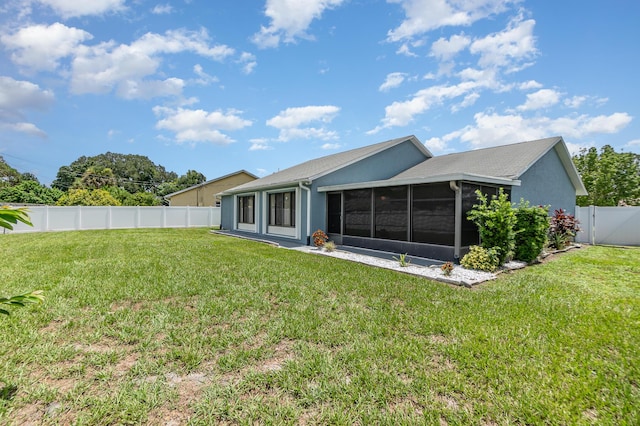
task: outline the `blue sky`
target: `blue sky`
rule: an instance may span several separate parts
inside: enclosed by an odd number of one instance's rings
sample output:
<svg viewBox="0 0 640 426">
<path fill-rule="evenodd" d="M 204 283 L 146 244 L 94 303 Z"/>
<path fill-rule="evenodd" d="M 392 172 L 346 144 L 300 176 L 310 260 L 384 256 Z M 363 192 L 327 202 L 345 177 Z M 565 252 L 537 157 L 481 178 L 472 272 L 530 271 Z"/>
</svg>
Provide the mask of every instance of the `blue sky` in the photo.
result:
<svg viewBox="0 0 640 426">
<path fill-rule="evenodd" d="M 180 175 L 193 168 L 210 179 L 243 169 L 262 176 L 313 158 L 414 133 L 436 155 L 551 136 L 562 135 L 573 153 L 583 147 L 611 145 L 618 151 L 640 152 L 638 69 L 640 65 L 640 2 L 633 0 L 593 1 L 441 0 L 281 0 L 212 2 L 201 0 L 150 1 L 146 0 L 4 0 L 0 8 L 0 155 L 20 172 L 32 172 L 46 185 L 54 179 L 59 168 L 81 157 L 110 152 L 142 155 Z"/>
</svg>

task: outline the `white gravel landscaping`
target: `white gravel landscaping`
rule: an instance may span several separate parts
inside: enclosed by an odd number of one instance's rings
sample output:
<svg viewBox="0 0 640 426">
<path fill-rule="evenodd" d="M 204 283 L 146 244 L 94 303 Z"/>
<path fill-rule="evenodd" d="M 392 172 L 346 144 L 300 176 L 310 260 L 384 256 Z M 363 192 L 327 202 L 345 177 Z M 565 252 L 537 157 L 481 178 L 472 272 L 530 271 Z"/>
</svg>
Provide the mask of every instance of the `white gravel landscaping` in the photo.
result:
<svg viewBox="0 0 640 426">
<path fill-rule="evenodd" d="M 336 250 L 331 252 L 313 247 L 304 246 L 295 248 L 295 250 L 321 255 L 330 256 L 377 267 L 389 269 L 401 272 L 447 283 L 469 287 L 496 278 L 498 274 L 504 270 L 511 270 L 525 267 L 527 263 L 519 262 L 510 262 L 504 265 L 504 269 L 495 273 L 471 270 L 455 265 L 453 270 L 449 276 L 444 275 L 439 266 L 423 266 L 410 264 L 407 266 L 400 266 L 399 261 L 391 259 L 383 259 L 376 257 L 363 255 L 340 250 Z"/>
</svg>

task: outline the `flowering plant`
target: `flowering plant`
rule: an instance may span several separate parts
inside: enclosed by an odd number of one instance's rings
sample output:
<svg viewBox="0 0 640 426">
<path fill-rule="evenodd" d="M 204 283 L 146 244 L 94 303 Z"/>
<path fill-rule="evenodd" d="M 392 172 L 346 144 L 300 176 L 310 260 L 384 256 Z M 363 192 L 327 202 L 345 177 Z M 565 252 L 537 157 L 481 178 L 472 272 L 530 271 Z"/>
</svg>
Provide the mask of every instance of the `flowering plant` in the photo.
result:
<svg viewBox="0 0 640 426">
<path fill-rule="evenodd" d="M 450 276 L 454 268 L 454 266 L 452 262 L 446 262 L 441 266 L 441 270 L 445 276 Z"/>
<path fill-rule="evenodd" d="M 328 238 L 327 234 L 323 231 L 319 229 L 312 234 L 314 245 L 317 247 L 321 247 L 325 244 L 328 239 Z"/>
</svg>

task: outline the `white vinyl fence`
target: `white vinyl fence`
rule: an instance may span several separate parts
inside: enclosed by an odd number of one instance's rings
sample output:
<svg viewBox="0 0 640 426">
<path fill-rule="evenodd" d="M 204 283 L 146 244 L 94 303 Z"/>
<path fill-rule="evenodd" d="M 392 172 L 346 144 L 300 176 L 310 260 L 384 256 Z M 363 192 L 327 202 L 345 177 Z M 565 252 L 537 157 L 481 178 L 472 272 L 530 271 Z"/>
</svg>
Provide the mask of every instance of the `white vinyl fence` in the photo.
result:
<svg viewBox="0 0 640 426">
<path fill-rule="evenodd" d="M 626 246 L 640 246 L 640 207 L 599 207 L 595 206 L 581 207 L 576 207 L 575 217 L 580 221 L 580 226 L 582 230 L 576 237 L 577 242 L 592 244 L 621 245 Z"/>
<path fill-rule="evenodd" d="M 80 230 L 120 229 L 133 228 L 176 228 L 199 227 L 211 227 L 220 225 L 220 207 L 195 207 L 183 206 L 168 207 L 164 206 L 154 207 L 123 207 L 107 206 L 103 207 L 85 206 L 73 206 L 69 207 L 55 206 L 30 206 L 28 213 L 33 227 L 20 223 L 11 231 L 5 232 L 34 232 Z"/>
</svg>

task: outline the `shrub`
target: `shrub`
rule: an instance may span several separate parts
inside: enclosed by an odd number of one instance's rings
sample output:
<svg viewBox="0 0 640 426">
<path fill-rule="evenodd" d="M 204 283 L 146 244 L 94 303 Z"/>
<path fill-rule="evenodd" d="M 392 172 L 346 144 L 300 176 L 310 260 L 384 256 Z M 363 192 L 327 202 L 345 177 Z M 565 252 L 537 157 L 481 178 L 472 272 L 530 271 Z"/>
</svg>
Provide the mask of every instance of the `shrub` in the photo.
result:
<svg viewBox="0 0 640 426">
<path fill-rule="evenodd" d="M 536 259 L 541 253 L 547 242 L 547 236 L 549 229 L 548 207 L 538 206 L 530 206 L 528 201 L 521 200 L 515 211 L 516 219 L 516 234 L 514 254 L 514 258 L 528 263 Z"/>
<path fill-rule="evenodd" d="M 493 248 L 498 254 L 499 265 L 503 263 L 512 256 L 515 245 L 515 230 L 516 220 L 515 210 L 508 199 L 508 195 L 500 188 L 498 196 L 492 196 L 490 202 L 482 192 L 476 189 L 476 194 L 478 198 L 479 204 L 474 205 L 467 215 L 468 219 L 475 223 L 478 228 L 480 236 L 481 246 L 487 249 Z"/>
<path fill-rule="evenodd" d="M 495 248 L 491 248 L 487 249 L 480 246 L 471 246 L 469 252 L 461 259 L 461 264 L 464 268 L 483 271 L 492 272 L 496 271 L 500 263 L 498 253 Z"/>
<path fill-rule="evenodd" d="M 409 255 L 406 252 L 405 254 L 401 254 L 397 257 L 394 256 L 393 259 L 399 262 L 399 265 L 402 267 L 406 267 L 410 265 L 411 261 L 407 256 Z"/>
<path fill-rule="evenodd" d="M 336 249 L 336 244 L 332 241 L 328 241 L 323 245 L 324 249 L 328 252 L 334 252 Z"/>
<path fill-rule="evenodd" d="M 441 266 L 441 270 L 445 276 L 450 276 L 454 268 L 454 266 L 452 262 L 446 262 Z"/>
<path fill-rule="evenodd" d="M 561 209 L 556 209 L 550 220 L 549 233 L 549 241 L 551 246 L 559 250 L 563 249 L 575 236 L 580 231 L 579 222 L 573 215 L 567 214 L 565 210 Z"/>
</svg>

